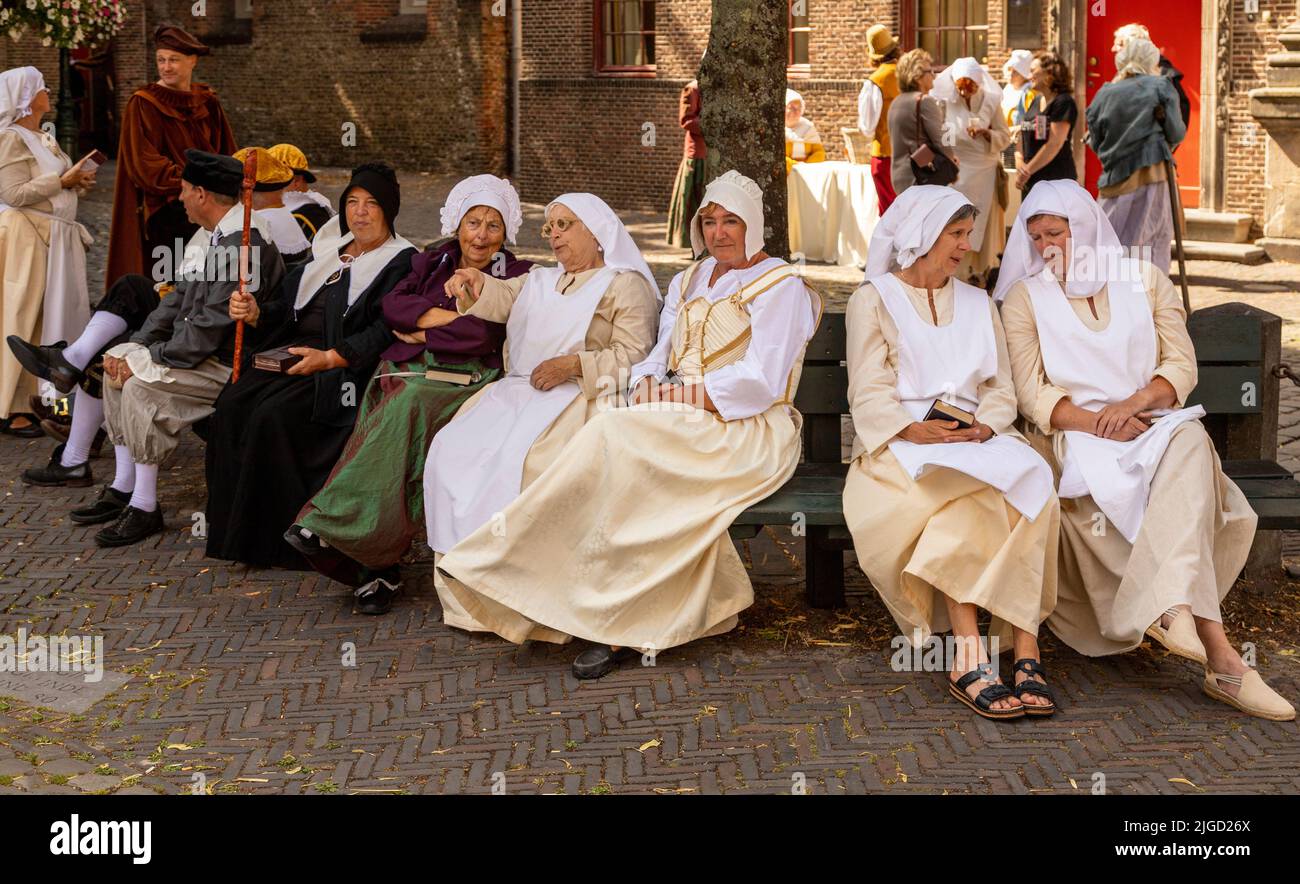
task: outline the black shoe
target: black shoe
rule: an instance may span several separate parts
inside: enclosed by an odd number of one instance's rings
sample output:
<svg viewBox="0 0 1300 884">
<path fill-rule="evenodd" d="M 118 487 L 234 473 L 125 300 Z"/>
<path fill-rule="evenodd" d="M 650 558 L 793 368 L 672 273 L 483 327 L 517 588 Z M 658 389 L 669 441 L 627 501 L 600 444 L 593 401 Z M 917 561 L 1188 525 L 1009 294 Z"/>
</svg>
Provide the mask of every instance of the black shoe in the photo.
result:
<svg viewBox="0 0 1300 884">
<path fill-rule="evenodd" d="M 360 613 L 370 615 L 381 615 L 387 613 L 391 608 L 393 601 L 400 593 L 402 584 L 400 580 L 394 583 L 383 577 L 376 577 L 355 590 L 354 595 L 356 601 L 355 610 Z"/>
<path fill-rule="evenodd" d="M 11 350 L 24 369 L 37 377 L 51 382 L 60 394 L 69 394 L 83 377 L 83 373 L 65 359 L 62 351 L 67 346 L 65 341 L 51 346 L 34 345 L 15 335 L 9 335 L 6 340 Z"/>
<path fill-rule="evenodd" d="M 164 528 L 164 522 L 161 513 L 161 504 L 153 512 L 145 512 L 128 504 L 114 523 L 96 534 L 95 541 L 100 547 L 114 547 L 130 545 L 162 532 Z"/>
<path fill-rule="evenodd" d="M 95 524 L 114 521 L 118 518 L 128 505 L 131 495 L 114 489 L 110 484 L 103 487 L 99 494 L 91 504 L 72 510 L 69 517 L 72 522 L 79 524 Z"/>
<path fill-rule="evenodd" d="M 24 484 L 31 486 L 64 487 L 84 487 L 93 484 L 93 475 L 88 461 L 71 467 L 61 466 L 61 457 L 65 447 L 62 443 L 55 448 L 46 467 L 30 468 L 23 472 L 22 477 Z"/>
<path fill-rule="evenodd" d="M 620 662 L 631 659 L 639 654 L 636 650 L 629 648 L 621 648 L 616 651 L 606 645 L 597 645 L 588 649 L 578 656 L 572 665 L 572 674 L 579 679 L 599 679 L 615 669 Z"/>
<path fill-rule="evenodd" d="M 20 438 L 39 438 L 45 434 L 32 414 L 25 414 L 15 413 L 8 418 L 0 421 L 0 433 L 2 433 Z M 19 417 L 24 417 L 28 422 L 27 426 L 21 427 L 13 427 L 13 421 Z"/>
<path fill-rule="evenodd" d="M 314 570 L 330 579 L 356 588 L 366 582 L 362 573 L 363 568 L 359 563 L 333 548 L 324 545 L 319 536 L 295 523 L 283 534 L 283 539 L 296 551 L 303 556 Z"/>
</svg>

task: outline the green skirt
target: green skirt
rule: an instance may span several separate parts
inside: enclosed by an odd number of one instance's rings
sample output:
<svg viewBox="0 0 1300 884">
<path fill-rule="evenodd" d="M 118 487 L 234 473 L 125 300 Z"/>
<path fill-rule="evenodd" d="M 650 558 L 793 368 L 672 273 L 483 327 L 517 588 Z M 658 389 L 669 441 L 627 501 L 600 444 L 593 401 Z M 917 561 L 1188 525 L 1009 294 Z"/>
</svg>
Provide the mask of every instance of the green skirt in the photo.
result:
<svg viewBox="0 0 1300 884">
<path fill-rule="evenodd" d="M 691 249 L 690 229 L 691 221 L 700 208 L 705 186 L 705 176 L 704 161 L 683 157 L 675 181 L 668 216 L 666 241 L 671 245 Z"/>
<path fill-rule="evenodd" d="M 295 522 L 315 533 L 344 554 L 372 570 L 396 565 L 425 527 L 423 508 L 423 475 L 426 458 L 433 437 L 475 392 L 498 377 L 500 370 L 485 368 L 479 361 L 441 367 L 429 353 L 407 363 L 382 362 L 377 374 L 445 367 L 476 370 L 483 376 L 477 383 L 463 386 L 417 377 L 374 377 L 368 386 L 355 427 L 344 450 L 324 486 L 305 506 Z"/>
</svg>

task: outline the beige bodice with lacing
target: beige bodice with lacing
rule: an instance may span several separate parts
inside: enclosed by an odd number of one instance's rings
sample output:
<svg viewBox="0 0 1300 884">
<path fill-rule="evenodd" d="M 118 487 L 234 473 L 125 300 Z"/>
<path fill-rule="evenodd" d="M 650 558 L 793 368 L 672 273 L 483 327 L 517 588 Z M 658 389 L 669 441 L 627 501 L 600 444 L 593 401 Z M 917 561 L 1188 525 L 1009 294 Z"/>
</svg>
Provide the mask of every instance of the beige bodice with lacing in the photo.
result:
<svg viewBox="0 0 1300 884">
<path fill-rule="evenodd" d="M 778 284 L 798 275 L 793 265 L 784 264 L 771 270 L 744 286 L 728 297 L 712 302 L 703 297 L 692 298 L 679 307 L 672 335 L 672 345 L 668 366 L 689 384 L 701 382 L 708 373 L 740 361 L 746 355 L 752 332 L 748 305 Z M 803 349 L 793 366 L 782 398 L 772 405 L 792 405 L 802 369 L 803 355 Z M 687 269 L 680 286 L 684 299 L 700 262 Z M 817 307 L 818 321 L 821 314 L 821 299 L 814 289 L 804 286 Z"/>
</svg>

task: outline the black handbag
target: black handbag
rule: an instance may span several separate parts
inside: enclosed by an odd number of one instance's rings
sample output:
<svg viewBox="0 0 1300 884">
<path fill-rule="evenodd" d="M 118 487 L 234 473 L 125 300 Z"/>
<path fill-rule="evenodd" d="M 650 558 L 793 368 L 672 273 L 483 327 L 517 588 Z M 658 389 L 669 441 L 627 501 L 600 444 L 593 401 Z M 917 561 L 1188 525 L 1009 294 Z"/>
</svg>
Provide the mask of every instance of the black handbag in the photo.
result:
<svg viewBox="0 0 1300 884">
<path fill-rule="evenodd" d="M 951 185 L 958 177 L 958 168 L 951 158 L 940 150 L 932 148 L 921 120 L 921 102 L 925 96 L 919 95 L 916 104 L 916 127 L 918 140 L 922 143 L 908 156 L 916 184 L 927 185 Z"/>
</svg>

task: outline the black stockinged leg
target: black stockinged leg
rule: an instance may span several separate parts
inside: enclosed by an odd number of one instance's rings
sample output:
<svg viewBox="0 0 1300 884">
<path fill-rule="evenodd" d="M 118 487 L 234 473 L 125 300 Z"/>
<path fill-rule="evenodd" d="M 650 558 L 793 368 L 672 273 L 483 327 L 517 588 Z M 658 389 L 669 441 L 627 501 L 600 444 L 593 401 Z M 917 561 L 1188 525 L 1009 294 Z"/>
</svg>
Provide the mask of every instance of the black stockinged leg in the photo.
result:
<svg viewBox="0 0 1300 884">
<path fill-rule="evenodd" d="M 811 607 L 824 609 L 844 607 L 844 568 L 843 551 L 832 547 L 829 542 L 828 528 L 824 526 L 809 526 L 805 541 L 806 600 Z"/>
</svg>

